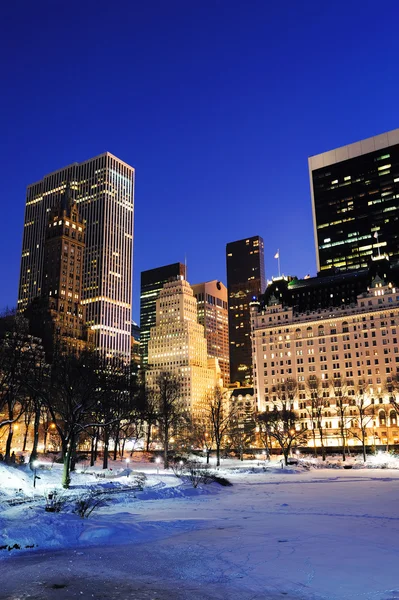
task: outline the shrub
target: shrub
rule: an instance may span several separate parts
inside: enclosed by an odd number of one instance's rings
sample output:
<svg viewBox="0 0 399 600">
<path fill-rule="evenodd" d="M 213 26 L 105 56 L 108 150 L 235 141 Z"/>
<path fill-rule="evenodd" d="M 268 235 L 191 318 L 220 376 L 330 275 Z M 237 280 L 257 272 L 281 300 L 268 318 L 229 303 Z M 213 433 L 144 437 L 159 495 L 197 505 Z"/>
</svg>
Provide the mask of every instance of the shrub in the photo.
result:
<svg viewBox="0 0 399 600">
<path fill-rule="evenodd" d="M 106 498 L 101 495 L 97 495 L 92 492 L 87 495 L 81 497 L 76 500 L 75 506 L 74 513 L 79 515 L 82 518 L 88 518 L 92 514 L 94 510 L 106 506 Z"/>
<path fill-rule="evenodd" d="M 171 467 L 173 472 L 176 476 L 176 477 L 180 478 L 184 475 L 186 467 L 188 460 L 184 457 L 175 457 L 170 463 L 170 467 Z"/>
<path fill-rule="evenodd" d="M 145 484 L 147 480 L 147 476 L 143 473 L 130 473 L 129 478 L 133 480 L 133 483 L 134 487 L 135 487 L 141 491 L 143 491 Z"/>
<path fill-rule="evenodd" d="M 53 512 L 60 513 L 66 501 L 62 494 L 61 494 L 56 490 L 48 491 L 45 495 L 46 504 L 45 509 L 46 512 Z"/>
<path fill-rule="evenodd" d="M 214 482 L 220 485 L 225 486 L 232 486 L 231 482 L 217 474 L 211 471 L 208 466 L 196 461 L 187 461 L 183 469 L 183 473 L 192 484 L 194 488 L 197 488 L 199 484 L 204 484 L 206 485 Z"/>
</svg>

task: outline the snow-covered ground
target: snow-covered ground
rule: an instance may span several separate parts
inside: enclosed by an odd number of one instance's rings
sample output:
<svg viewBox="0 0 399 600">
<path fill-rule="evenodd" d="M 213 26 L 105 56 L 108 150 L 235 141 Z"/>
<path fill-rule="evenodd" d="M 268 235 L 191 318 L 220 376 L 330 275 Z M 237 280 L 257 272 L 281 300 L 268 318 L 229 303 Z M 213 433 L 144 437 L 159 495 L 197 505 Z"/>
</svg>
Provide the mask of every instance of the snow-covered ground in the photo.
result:
<svg viewBox="0 0 399 600">
<path fill-rule="evenodd" d="M 69 499 L 61 514 L 44 512 L 43 490 L 53 489 L 60 479 L 60 466 L 38 471 L 37 494 L 33 496 L 33 474 L 26 468 L 0 467 L 0 546 L 12 547 L 16 543 L 22 549 L 0 550 L 0 598 L 10 600 L 67 598 L 128 599 L 205 599 L 259 600 L 267 599 L 390 600 L 399 599 L 399 472 L 396 460 L 378 455 L 363 469 L 358 461 L 348 461 L 356 468 L 313 468 L 311 459 L 300 465 L 282 469 L 276 460 L 263 471 L 263 461 L 224 461 L 220 473 L 233 482 L 233 487 L 222 487 L 215 483 L 194 489 L 170 473 L 157 472 L 155 465 L 131 463 L 128 470 L 121 462 L 112 464 L 108 479 L 98 479 L 88 472 L 74 475 L 70 495 L 79 496 L 88 485 L 110 491 L 120 486 L 121 492 L 109 494 L 109 503 L 85 520 L 72 512 L 73 500 Z M 135 479 L 129 469 L 147 473 L 147 483 L 142 492 L 127 489 Z M 10 507 L 9 500 L 17 495 L 34 497 L 32 502 Z M 335 461 L 330 461 L 330 467 L 337 466 Z"/>
</svg>

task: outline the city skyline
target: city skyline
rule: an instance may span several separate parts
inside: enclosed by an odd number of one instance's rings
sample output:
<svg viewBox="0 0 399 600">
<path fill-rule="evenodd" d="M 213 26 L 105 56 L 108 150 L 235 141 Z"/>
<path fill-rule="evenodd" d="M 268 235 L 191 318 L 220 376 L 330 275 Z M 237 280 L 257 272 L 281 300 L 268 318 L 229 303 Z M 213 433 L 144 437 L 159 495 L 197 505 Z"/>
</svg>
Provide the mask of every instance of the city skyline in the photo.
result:
<svg viewBox="0 0 399 600">
<path fill-rule="evenodd" d="M 8 140 L 2 155 L 7 230 L 0 241 L 0 252 L 9 258 L 1 266 L 3 286 L 2 305 L 16 305 L 22 217 L 26 184 L 73 161 L 81 162 L 108 150 L 137 169 L 136 245 L 133 317 L 139 319 L 139 272 L 180 260 L 186 255 L 189 281 L 225 280 L 224 247 L 228 241 L 258 234 L 264 238 L 267 276 L 278 273 L 274 253 L 280 247 L 282 272 L 302 276 L 316 271 L 313 240 L 307 157 L 396 128 L 397 114 L 392 87 L 381 103 L 380 85 L 366 90 L 365 72 L 358 69 L 360 55 L 368 75 L 378 69 L 380 81 L 388 80 L 393 68 L 389 45 L 394 43 L 393 24 L 363 4 L 361 12 L 345 6 L 345 21 L 336 6 L 321 6 L 311 0 L 304 10 L 292 2 L 288 10 L 258 2 L 235 12 L 222 3 L 212 6 L 211 20 L 206 5 L 186 10 L 180 1 L 154 11 L 149 7 L 126 8 L 124 21 L 109 7 L 93 12 L 80 5 L 78 24 L 68 10 L 61 19 L 41 6 L 28 6 L 22 23 L 13 6 L 6 7 L 7 27 L 1 42 L 13 56 L 13 67 L 4 71 L 5 96 L 0 100 L 5 118 L 4 139 Z M 112 84 L 94 97 L 103 73 L 111 74 Z M 198 209 L 204 203 L 213 209 L 207 216 Z M 130 36 L 130 16 L 136 24 L 135 36 Z M 98 35 L 106 36 L 107 46 L 97 45 Z M 71 47 L 70 30 L 75 31 L 78 42 Z M 336 48 L 336 32 L 340 30 L 343 42 Z M 148 249 L 148 235 L 158 242 Z M 241 206 L 248 207 L 244 221 Z M 208 239 L 200 248 L 196 240 Z M 245 89 L 245 99 L 236 92 Z"/>
</svg>

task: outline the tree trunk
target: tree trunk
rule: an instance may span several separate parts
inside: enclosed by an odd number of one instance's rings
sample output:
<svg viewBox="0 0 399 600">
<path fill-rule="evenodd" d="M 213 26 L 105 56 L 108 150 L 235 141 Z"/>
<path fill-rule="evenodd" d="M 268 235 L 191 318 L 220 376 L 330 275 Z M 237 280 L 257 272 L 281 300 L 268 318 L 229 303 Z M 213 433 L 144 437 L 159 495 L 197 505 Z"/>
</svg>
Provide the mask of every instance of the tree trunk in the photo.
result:
<svg viewBox="0 0 399 600">
<path fill-rule="evenodd" d="M 168 469 L 169 467 L 168 455 L 169 435 L 169 428 L 167 425 L 164 430 L 164 469 Z"/>
<path fill-rule="evenodd" d="M 43 453 L 46 453 L 47 440 L 48 434 L 48 430 L 46 426 L 44 427 L 43 442 Z"/>
<path fill-rule="evenodd" d="M 8 434 L 6 444 L 6 448 L 5 455 L 4 459 L 6 463 L 10 463 L 11 453 L 11 449 L 13 434 L 13 424 L 10 424 L 8 428 Z"/>
<path fill-rule="evenodd" d="M 367 459 L 366 454 L 365 433 L 362 429 L 362 450 L 364 463 L 365 463 Z"/>
<path fill-rule="evenodd" d="M 104 432 L 104 436 L 103 457 L 103 469 L 107 469 L 108 467 L 109 446 L 109 434 L 105 427 Z"/>
<path fill-rule="evenodd" d="M 220 445 L 218 442 L 216 445 L 216 466 L 219 467 L 220 465 Z"/>
<path fill-rule="evenodd" d="M 206 464 L 208 464 L 209 466 L 210 458 L 210 450 L 207 450 L 206 453 Z"/>
<path fill-rule="evenodd" d="M 74 444 L 74 447 L 71 453 L 70 468 L 71 471 L 75 471 L 75 469 L 77 461 L 77 447 L 76 449 L 77 444 Z"/>
<path fill-rule="evenodd" d="M 146 452 L 150 452 L 149 451 L 151 440 L 151 433 L 152 427 L 151 423 L 148 423 L 148 426 L 146 440 Z"/>
<path fill-rule="evenodd" d="M 345 463 L 346 459 L 346 451 L 345 453 L 346 447 L 345 434 L 343 426 L 341 425 L 340 429 L 342 441 L 342 459 Z M 341 417 L 342 419 L 342 423 L 343 421 L 343 417 Z"/>
<path fill-rule="evenodd" d="M 98 453 L 98 432 L 97 430 L 97 434 L 95 438 L 94 455 L 94 461 L 97 461 Z"/>
<path fill-rule="evenodd" d="M 29 463 L 32 469 L 32 465 L 33 461 L 37 459 L 37 453 L 39 438 L 40 413 L 40 407 L 35 410 L 34 420 L 34 424 L 33 443 L 31 454 L 30 453 Z"/>
<path fill-rule="evenodd" d="M 318 427 L 320 439 L 322 456 L 322 460 L 325 461 L 326 459 L 326 453 L 324 444 L 324 440 L 322 424 L 319 421 Z"/>
<path fill-rule="evenodd" d="M 74 448 L 74 439 L 72 435 L 67 451 L 64 456 L 63 472 L 62 481 L 62 486 L 65 488 L 69 488 L 70 482 L 71 482 L 70 473 L 72 455 Z"/>
<path fill-rule="evenodd" d="M 287 449 L 283 449 L 284 460 L 285 466 L 288 466 L 288 461 L 290 450 L 289 448 L 285 448 Z"/>
<path fill-rule="evenodd" d="M 117 459 L 117 453 L 119 441 L 119 437 L 120 433 L 119 431 L 119 427 L 118 426 L 114 440 L 113 459 L 115 462 Z"/>
<path fill-rule="evenodd" d="M 25 423 L 25 430 L 23 442 L 23 446 L 22 451 L 25 452 L 26 450 L 27 440 L 29 429 L 30 421 L 27 423 Z"/>
<path fill-rule="evenodd" d="M 122 442 L 121 453 L 120 451 L 121 455 L 121 459 L 123 459 L 124 455 L 126 439 L 126 437 L 124 437 Z"/>
<path fill-rule="evenodd" d="M 314 457 L 317 458 L 318 456 L 316 442 L 316 430 L 314 426 L 314 422 L 312 420 L 312 432 L 314 447 Z"/>
<path fill-rule="evenodd" d="M 95 439 L 93 436 L 91 439 L 90 458 L 90 465 L 91 467 L 94 466 L 95 462 Z"/>
</svg>

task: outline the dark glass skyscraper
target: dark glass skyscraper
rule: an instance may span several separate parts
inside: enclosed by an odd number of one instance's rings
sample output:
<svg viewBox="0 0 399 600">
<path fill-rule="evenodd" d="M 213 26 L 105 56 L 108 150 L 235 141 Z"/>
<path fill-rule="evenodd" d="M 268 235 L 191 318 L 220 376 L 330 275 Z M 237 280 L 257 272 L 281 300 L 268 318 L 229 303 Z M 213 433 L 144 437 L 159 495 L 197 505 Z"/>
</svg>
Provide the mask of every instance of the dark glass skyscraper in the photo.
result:
<svg viewBox="0 0 399 600">
<path fill-rule="evenodd" d="M 318 270 L 323 271 L 334 267 L 339 270 L 346 271 L 366 267 L 372 257 L 387 253 L 391 259 L 399 259 L 399 129 L 393 131 L 314 156 L 309 158 L 309 167 L 317 263 Z"/>
<path fill-rule="evenodd" d="M 249 307 L 250 302 L 264 292 L 265 288 L 264 247 L 263 239 L 258 236 L 228 243 L 226 248 L 228 300 L 229 326 L 230 360 L 230 381 L 246 384 L 252 383 L 252 358 L 250 312 Z"/>
<path fill-rule="evenodd" d="M 181 277 L 186 278 L 186 266 L 179 262 L 145 271 L 141 273 L 140 313 L 140 350 L 142 365 L 145 369 L 148 363 L 148 343 L 150 336 L 150 330 L 156 323 L 156 302 L 163 287 L 167 282 L 175 280 Z"/>
</svg>

